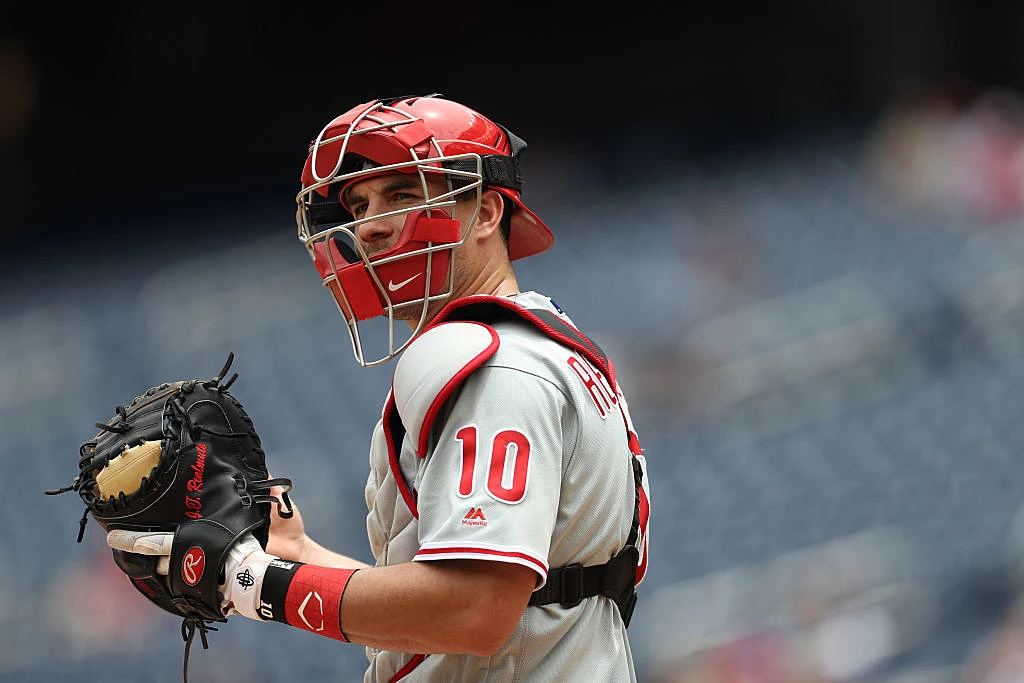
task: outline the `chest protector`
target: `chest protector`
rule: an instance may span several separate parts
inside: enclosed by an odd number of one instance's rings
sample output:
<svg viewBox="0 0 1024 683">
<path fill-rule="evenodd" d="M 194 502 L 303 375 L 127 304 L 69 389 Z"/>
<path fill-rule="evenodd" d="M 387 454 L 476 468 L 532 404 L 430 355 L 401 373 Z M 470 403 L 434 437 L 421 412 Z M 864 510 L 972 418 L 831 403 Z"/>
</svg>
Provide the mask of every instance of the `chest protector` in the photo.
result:
<svg viewBox="0 0 1024 683">
<path fill-rule="evenodd" d="M 637 456 L 643 455 L 637 436 L 631 427 L 620 402 L 620 411 L 624 420 L 634 476 L 634 512 L 631 528 L 624 547 L 610 560 L 602 565 L 583 566 L 577 563 L 549 569 L 547 583 L 532 594 L 529 605 L 561 604 L 564 608 L 575 606 L 585 598 L 600 594 L 613 599 L 617 605 L 625 625 L 629 625 L 636 600 L 636 584 L 638 580 L 640 516 L 643 471 Z M 600 348 L 575 328 L 549 310 L 524 308 L 503 297 L 471 296 L 451 303 L 440 312 L 428 329 L 447 322 L 466 321 L 487 325 L 506 320 L 523 320 L 533 325 L 543 334 L 583 356 L 603 374 L 611 387 L 616 387 L 613 366 Z M 417 519 L 416 492 L 405 479 L 399 464 L 400 449 L 407 432 L 392 392 L 384 408 L 383 425 L 391 468 L 404 501 Z M 489 358 L 498 349 L 495 343 L 475 356 L 435 399 L 434 406 L 439 406 L 469 374 Z M 430 409 L 422 424 L 410 425 L 417 450 L 421 457 L 425 455 L 426 442 L 436 410 Z"/>
</svg>

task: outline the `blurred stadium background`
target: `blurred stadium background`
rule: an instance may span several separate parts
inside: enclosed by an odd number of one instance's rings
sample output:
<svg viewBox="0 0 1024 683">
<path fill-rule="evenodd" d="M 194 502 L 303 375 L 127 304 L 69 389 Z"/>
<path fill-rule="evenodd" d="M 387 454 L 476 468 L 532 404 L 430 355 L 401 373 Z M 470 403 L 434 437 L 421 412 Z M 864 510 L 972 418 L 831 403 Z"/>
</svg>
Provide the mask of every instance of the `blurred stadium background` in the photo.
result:
<svg viewBox="0 0 1024 683">
<path fill-rule="evenodd" d="M 233 389 L 255 418 L 276 472 L 291 475 L 312 536 L 329 546 L 368 560 L 362 497 L 368 438 L 392 369 L 361 370 L 353 362 L 343 326 L 294 237 L 293 200 L 306 143 L 335 114 L 376 96 L 440 92 L 480 109 L 527 139 L 525 197 L 558 236 L 551 253 L 520 263 L 521 283 L 552 295 L 616 359 L 652 469 L 652 563 L 630 631 L 640 679 L 648 683 L 991 683 L 1024 678 L 1024 467 L 1024 122 L 1024 4 L 908 1 L 679 6 L 668 17 L 646 10 L 558 22 L 537 10 L 491 9 L 431 18 L 400 6 L 319 13 L 276 2 L 7 7 L 0 37 L 0 459 L 10 485 L 0 501 L 0 681 L 181 680 L 179 620 L 150 609 L 113 568 L 97 525 L 74 544 L 81 504 L 74 494 L 44 499 L 42 491 L 69 483 L 80 445 L 125 397 L 165 379 L 213 376 L 231 350 L 241 377 Z M 190 655 L 193 682 L 361 681 L 362 649 L 236 618 Z"/>
</svg>

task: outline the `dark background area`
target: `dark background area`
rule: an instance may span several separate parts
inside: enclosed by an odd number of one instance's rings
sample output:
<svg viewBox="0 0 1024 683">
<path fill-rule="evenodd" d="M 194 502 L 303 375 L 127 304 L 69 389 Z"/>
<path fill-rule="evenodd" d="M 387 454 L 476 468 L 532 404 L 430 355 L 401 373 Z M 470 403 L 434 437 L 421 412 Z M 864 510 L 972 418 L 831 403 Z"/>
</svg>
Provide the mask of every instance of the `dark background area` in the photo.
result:
<svg viewBox="0 0 1024 683">
<path fill-rule="evenodd" d="M 196 210 L 230 213 L 258 208 L 280 212 L 286 225 L 291 223 L 291 197 L 307 143 L 327 120 L 358 103 L 380 96 L 441 92 L 492 115 L 539 148 L 551 142 L 596 159 L 611 184 L 643 170 L 645 160 L 691 159 L 838 125 L 862 125 L 893 100 L 940 88 L 970 91 L 979 84 L 1015 86 L 1024 81 L 1024 4 L 959 1 L 843 2 L 800 1 L 784 3 L 711 3 L 568 10 L 515 6 L 461 7 L 437 15 L 416 4 L 304 6 L 280 2 L 43 4 L 9 5 L 0 35 L 0 155 L 0 242 L 7 252 L 33 248 L 41 231 L 58 230 L 61 238 L 88 241 L 130 234 L 138 216 L 180 216 Z"/>
</svg>

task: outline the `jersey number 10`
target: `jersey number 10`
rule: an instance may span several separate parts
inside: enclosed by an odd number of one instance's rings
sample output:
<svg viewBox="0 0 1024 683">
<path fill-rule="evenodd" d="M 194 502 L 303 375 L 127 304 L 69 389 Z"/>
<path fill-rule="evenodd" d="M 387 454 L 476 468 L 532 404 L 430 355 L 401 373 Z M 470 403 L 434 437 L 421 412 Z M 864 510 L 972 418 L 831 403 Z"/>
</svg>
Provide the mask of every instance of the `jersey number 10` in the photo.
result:
<svg viewBox="0 0 1024 683">
<path fill-rule="evenodd" d="M 527 436 L 516 430 L 507 429 L 499 432 L 494 436 L 490 446 L 490 457 L 487 474 L 487 491 L 492 497 L 507 503 L 519 503 L 525 497 L 530 453 L 530 442 Z M 472 495 L 474 488 L 474 478 L 478 449 L 478 428 L 473 425 L 462 427 L 455 436 L 462 444 L 462 467 L 458 494 L 463 498 Z"/>
</svg>

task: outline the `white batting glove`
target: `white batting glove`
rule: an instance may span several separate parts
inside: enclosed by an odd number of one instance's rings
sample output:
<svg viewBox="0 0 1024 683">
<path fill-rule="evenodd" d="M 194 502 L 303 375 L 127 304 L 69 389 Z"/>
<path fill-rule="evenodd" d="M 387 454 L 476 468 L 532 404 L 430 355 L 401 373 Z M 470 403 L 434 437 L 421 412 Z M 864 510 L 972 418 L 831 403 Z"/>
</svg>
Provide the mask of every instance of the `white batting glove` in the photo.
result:
<svg viewBox="0 0 1024 683">
<path fill-rule="evenodd" d="M 247 533 L 230 548 L 224 567 L 224 582 L 219 587 L 221 595 L 221 611 L 226 617 L 235 614 L 262 621 L 257 612 L 264 577 L 269 563 L 278 557 L 264 552 L 259 543 L 251 533 Z M 157 557 L 157 572 L 163 576 L 169 573 L 169 560 L 174 537 L 174 533 L 112 530 L 107 535 L 107 543 L 111 548 L 125 552 Z"/>
<path fill-rule="evenodd" d="M 159 532 L 139 532 L 123 530 L 110 530 L 107 535 L 107 545 L 114 549 L 146 556 L 157 556 L 157 573 L 167 575 L 169 571 L 169 559 L 174 536 L 173 533 Z"/>
<path fill-rule="evenodd" d="M 262 620 L 257 612 L 260 602 L 263 580 L 269 564 L 276 556 L 265 553 L 259 543 L 251 533 L 247 534 L 230 548 L 224 569 L 225 581 L 219 588 L 222 596 L 221 611 L 226 616 L 237 614 L 256 620 Z"/>
</svg>

